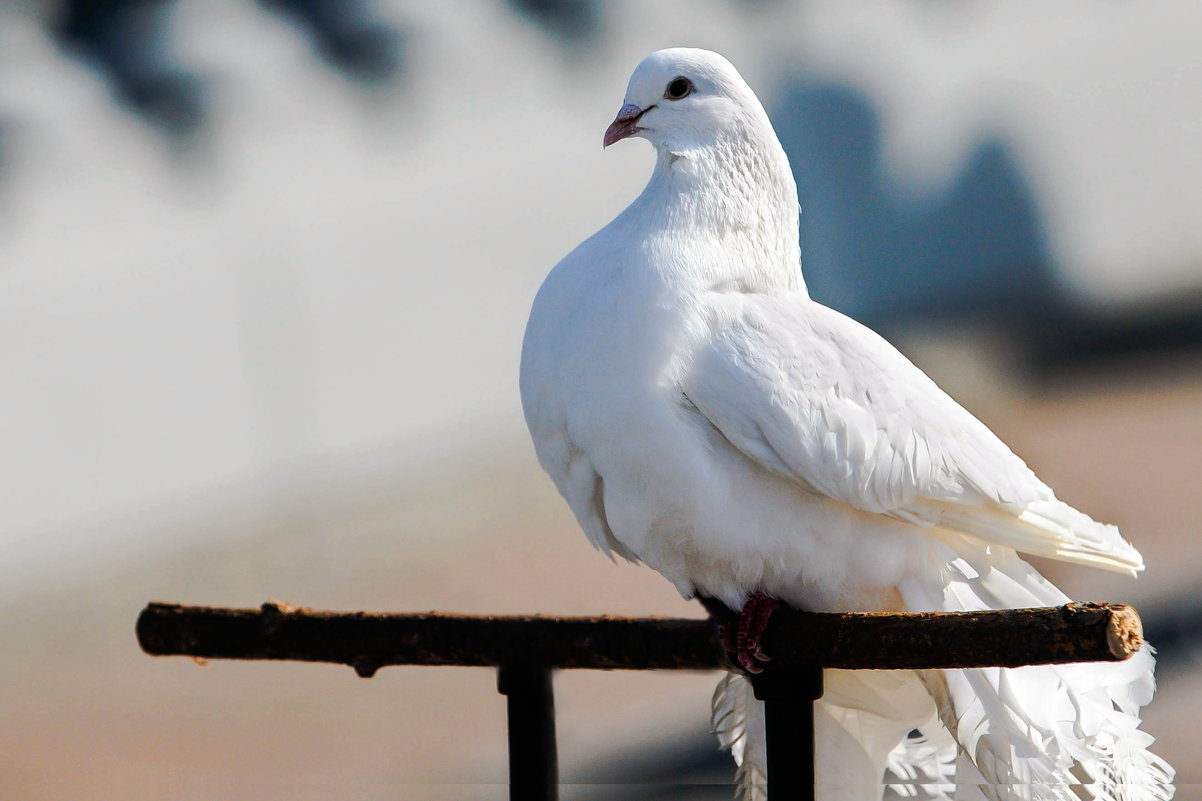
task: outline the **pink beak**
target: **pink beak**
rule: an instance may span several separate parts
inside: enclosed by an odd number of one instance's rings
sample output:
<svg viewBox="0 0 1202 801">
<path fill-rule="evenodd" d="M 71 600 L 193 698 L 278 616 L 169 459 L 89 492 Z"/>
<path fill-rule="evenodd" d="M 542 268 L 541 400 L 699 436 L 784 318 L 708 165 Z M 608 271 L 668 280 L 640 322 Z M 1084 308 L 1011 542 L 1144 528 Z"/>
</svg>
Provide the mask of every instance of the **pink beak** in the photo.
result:
<svg viewBox="0 0 1202 801">
<path fill-rule="evenodd" d="M 603 147 L 607 147 L 623 139 L 631 136 L 639 130 L 636 126 L 638 121 L 648 109 L 643 109 L 633 104 L 625 104 L 621 108 L 613 122 L 606 131 L 603 140 Z"/>
</svg>

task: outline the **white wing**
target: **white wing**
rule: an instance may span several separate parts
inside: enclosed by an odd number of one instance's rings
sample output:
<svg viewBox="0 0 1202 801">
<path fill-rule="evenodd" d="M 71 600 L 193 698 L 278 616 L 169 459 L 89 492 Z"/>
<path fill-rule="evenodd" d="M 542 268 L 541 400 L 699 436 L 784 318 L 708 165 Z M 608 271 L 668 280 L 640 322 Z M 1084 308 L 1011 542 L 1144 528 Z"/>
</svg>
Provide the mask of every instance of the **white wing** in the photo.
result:
<svg viewBox="0 0 1202 801">
<path fill-rule="evenodd" d="M 737 449 L 767 468 L 817 492 L 864 511 L 889 515 L 926 526 L 937 525 L 1028 553 L 1130 572 L 1142 569 L 1142 559 L 1113 526 L 1101 525 L 1060 501 L 1006 445 L 881 337 L 854 321 L 799 294 L 765 295 L 740 295 L 736 314 L 714 314 L 729 320 L 697 354 L 681 385 L 686 396 Z M 730 303 L 728 294 L 718 304 Z"/>
</svg>

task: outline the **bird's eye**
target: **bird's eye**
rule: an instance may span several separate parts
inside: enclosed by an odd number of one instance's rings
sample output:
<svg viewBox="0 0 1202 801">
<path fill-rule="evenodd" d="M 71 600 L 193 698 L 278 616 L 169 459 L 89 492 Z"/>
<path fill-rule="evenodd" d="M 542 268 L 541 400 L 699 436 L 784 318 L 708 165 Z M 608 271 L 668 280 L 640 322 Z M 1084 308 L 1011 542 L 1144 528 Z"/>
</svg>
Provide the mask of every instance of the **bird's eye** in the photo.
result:
<svg viewBox="0 0 1202 801">
<path fill-rule="evenodd" d="M 693 84 L 686 77 L 677 77 L 670 82 L 665 91 L 664 97 L 668 100 L 679 100 L 689 95 L 693 90 Z"/>
</svg>

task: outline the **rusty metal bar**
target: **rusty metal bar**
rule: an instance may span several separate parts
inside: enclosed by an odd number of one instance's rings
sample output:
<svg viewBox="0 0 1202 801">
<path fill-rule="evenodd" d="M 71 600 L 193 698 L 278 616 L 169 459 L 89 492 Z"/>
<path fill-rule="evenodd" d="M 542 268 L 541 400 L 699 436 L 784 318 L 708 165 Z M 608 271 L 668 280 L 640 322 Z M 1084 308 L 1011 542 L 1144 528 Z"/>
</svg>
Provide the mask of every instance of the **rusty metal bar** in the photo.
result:
<svg viewBox="0 0 1202 801">
<path fill-rule="evenodd" d="M 552 668 L 646 669 L 733 669 L 716 635 L 715 622 L 730 622 L 730 610 L 710 601 L 711 620 L 600 617 L 488 616 L 323 612 L 270 601 L 258 609 L 233 609 L 150 603 L 137 618 L 137 637 L 146 653 L 214 658 L 294 660 L 348 664 L 363 678 L 388 665 L 498 666 L 498 690 L 507 696 L 511 799 L 555 801 L 558 794 Z M 756 696 L 765 702 L 770 798 L 811 800 L 815 797 L 813 704 L 822 694 L 822 668 L 901 669 L 1015 666 L 1083 661 L 1118 661 L 1128 658 L 1142 646 L 1142 626 L 1135 610 L 1122 604 L 1069 604 L 1063 607 L 963 613 L 869 614 L 804 613 L 784 608 L 775 611 L 760 643 L 773 661 L 752 680 Z"/>
<path fill-rule="evenodd" d="M 402 614 L 324 612 L 271 602 L 258 609 L 234 609 L 150 603 L 138 617 L 138 639 L 146 653 L 214 658 L 294 660 L 348 664 L 365 678 L 387 665 L 438 665 L 495 666 L 525 662 L 555 668 L 629 669 L 710 669 L 731 667 L 710 620 L 653 618 L 449 615 L 444 613 Z M 1142 645 L 1142 630 L 1136 610 L 1121 604 L 1070 604 L 1062 607 L 961 613 L 882 614 L 801 613 L 782 607 L 775 612 L 762 640 L 763 650 L 772 656 L 772 671 L 814 666 L 850 669 L 915 669 L 1029 665 L 1083 661 L 1119 661 L 1127 658 Z"/>
</svg>

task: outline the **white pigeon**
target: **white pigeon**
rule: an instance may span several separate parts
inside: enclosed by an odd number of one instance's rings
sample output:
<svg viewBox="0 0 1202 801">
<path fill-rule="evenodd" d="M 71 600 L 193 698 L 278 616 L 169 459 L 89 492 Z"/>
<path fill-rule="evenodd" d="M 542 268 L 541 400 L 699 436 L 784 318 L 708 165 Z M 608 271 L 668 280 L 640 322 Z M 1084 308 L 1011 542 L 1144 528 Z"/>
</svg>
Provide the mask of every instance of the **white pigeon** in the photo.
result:
<svg viewBox="0 0 1202 801">
<path fill-rule="evenodd" d="M 524 339 L 520 382 L 524 413 L 540 460 L 596 548 L 651 565 L 686 595 L 718 599 L 735 611 L 766 597 L 812 611 L 930 611 L 1059 605 L 1069 600 L 1017 555 L 1021 552 L 1135 574 L 1143 566 L 1140 554 L 1117 533 L 1061 502 L 996 436 L 873 331 L 808 298 L 800 270 L 797 192 L 787 158 L 757 97 L 727 59 L 702 49 L 668 49 L 651 54 L 636 68 L 605 144 L 636 135 L 652 143 L 657 161 L 646 189 L 626 210 L 564 258 L 548 275 L 534 303 Z M 1158 801 L 1172 797 L 1172 768 L 1146 749 L 1153 739 L 1138 729 L 1138 710 L 1153 695 L 1153 658 L 1146 648 L 1126 663 L 913 672 L 827 671 L 817 714 L 818 797 L 875 801 L 885 793 L 950 798 Z M 735 756 L 746 796 L 765 797 L 763 712 L 743 675 L 729 674 L 714 698 L 715 730 Z"/>
</svg>

